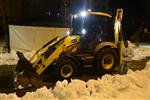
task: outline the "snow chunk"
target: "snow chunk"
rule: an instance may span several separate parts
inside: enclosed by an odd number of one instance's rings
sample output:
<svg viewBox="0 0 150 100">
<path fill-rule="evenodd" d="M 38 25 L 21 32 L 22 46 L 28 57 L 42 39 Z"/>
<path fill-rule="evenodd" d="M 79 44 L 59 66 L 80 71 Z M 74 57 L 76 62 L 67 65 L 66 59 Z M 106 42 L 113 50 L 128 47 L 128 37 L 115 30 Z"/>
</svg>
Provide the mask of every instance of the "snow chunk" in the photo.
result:
<svg viewBox="0 0 150 100">
<path fill-rule="evenodd" d="M 21 100 L 48 100 L 46 99 L 51 100 L 58 100 L 58 98 L 57 98 L 53 95 L 51 91 L 49 91 L 45 86 L 41 88 L 36 90 L 36 92 L 27 92 L 26 95 L 21 98 Z"/>
</svg>

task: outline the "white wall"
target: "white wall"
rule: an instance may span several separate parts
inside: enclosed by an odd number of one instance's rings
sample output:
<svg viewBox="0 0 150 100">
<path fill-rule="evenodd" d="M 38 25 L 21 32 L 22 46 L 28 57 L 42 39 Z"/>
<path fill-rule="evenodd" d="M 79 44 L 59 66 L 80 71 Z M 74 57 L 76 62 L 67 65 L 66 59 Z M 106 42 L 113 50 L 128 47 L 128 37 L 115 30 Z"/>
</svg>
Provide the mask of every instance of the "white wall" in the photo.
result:
<svg viewBox="0 0 150 100">
<path fill-rule="evenodd" d="M 59 28 L 49 27 L 45 27 L 29 26 L 21 26 L 13 25 L 9 25 L 10 42 L 10 47 L 13 51 L 14 50 L 29 51 L 36 50 L 40 48 L 46 43 L 55 37 L 58 36 L 62 37 L 66 35 L 68 30 L 70 29 L 66 28 Z"/>
</svg>

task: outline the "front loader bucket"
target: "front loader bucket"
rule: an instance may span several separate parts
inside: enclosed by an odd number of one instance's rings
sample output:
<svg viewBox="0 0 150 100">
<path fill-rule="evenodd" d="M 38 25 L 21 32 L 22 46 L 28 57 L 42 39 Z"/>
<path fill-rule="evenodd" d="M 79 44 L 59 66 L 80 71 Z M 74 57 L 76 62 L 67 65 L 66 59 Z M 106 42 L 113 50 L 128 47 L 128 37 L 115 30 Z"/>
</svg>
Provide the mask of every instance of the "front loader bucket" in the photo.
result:
<svg viewBox="0 0 150 100">
<path fill-rule="evenodd" d="M 18 51 L 17 50 L 17 54 L 19 58 L 19 60 L 16 66 L 14 74 L 14 81 L 15 83 L 24 84 L 22 85 L 26 87 L 28 84 L 32 84 L 34 87 L 34 85 L 36 83 L 32 82 L 32 79 L 40 80 L 40 78 L 38 74 L 36 72 L 32 66 L 32 64 L 27 60 L 23 54 L 24 53 L 22 53 Z M 27 81 L 24 81 L 26 77 Z M 22 73 L 24 74 L 19 74 Z"/>
<path fill-rule="evenodd" d="M 33 72 L 31 73 L 36 73 L 32 66 L 32 64 L 30 64 L 30 63 L 25 57 L 22 52 L 16 51 L 18 52 L 16 52 L 19 58 L 19 60 L 16 66 L 15 71 L 19 72 L 26 71 L 28 71 L 26 70 Z"/>
</svg>

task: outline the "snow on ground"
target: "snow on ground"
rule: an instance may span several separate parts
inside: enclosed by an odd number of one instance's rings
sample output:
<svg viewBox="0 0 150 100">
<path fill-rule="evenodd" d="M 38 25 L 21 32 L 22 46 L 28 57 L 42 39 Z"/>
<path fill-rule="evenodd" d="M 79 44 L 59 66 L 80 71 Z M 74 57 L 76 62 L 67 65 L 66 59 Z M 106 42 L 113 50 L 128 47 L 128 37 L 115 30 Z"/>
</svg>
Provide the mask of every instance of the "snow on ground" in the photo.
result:
<svg viewBox="0 0 150 100">
<path fill-rule="evenodd" d="M 18 57 L 16 53 L 16 51 L 12 50 L 11 53 L 1 53 L 0 56 L 0 65 L 16 65 L 17 63 L 19 58 Z M 35 52 L 36 51 L 31 51 L 33 52 L 26 52 L 24 53 L 25 57 L 29 60 Z"/>
<path fill-rule="evenodd" d="M 5 65 L 3 64 L 9 65 L 13 65 L 17 63 L 18 59 L 16 54 L 15 51 L 10 52 L 12 53 L 1 53 L 0 56 L 0 65 Z"/>
<path fill-rule="evenodd" d="M 2 54 L 4 53 L 0 54 L 0 65 L 16 65 L 18 61 L 18 56 L 16 55 L 16 51 L 12 51 L 11 53 L 6 53 Z M 139 47 L 141 48 L 134 48 L 134 50 L 135 56 L 131 59 L 134 60 L 140 60 L 145 59 L 147 59 L 145 58 L 150 56 L 150 48 L 145 48 Z M 26 52 L 24 53 L 25 57 L 29 60 L 35 52 L 36 51 L 31 51 L 33 52 Z"/>
<path fill-rule="evenodd" d="M 52 91 L 52 93 L 61 100 L 100 100 L 98 99 L 105 100 L 148 100 L 150 96 L 150 85 L 149 87 L 150 81 L 150 75 L 148 71 L 143 70 L 141 71 L 135 71 L 137 72 L 128 71 L 130 72 L 126 75 L 113 75 L 115 76 L 107 75 L 104 76 L 100 79 L 94 80 L 90 80 L 87 82 L 86 82 L 79 80 L 72 80 L 72 82 L 67 85 L 62 82 L 57 82 L 56 86 L 55 87 Z"/>
<path fill-rule="evenodd" d="M 71 80 L 70 84 L 67 80 L 62 81 L 58 81 L 55 86 L 54 89 L 48 89 L 45 87 L 38 89 L 34 92 L 30 92 L 26 93 L 26 95 L 22 97 L 21 98 L 17 97 L 15 93 L 5 94 L 1 93 L 0 95 L 0 99 L 7 100 L 149 100 L 150 94 L 150 61 L 148 61 L 146 66 L 144 70 L 132 72 L 130 69 L 126 75 L 119 75 L 117 74 L 112 76 L 110 75 L 105 75 L 100 79 L 101 78 L 96 79 L 98 80 L 92 79 L 86 82 L 77 79 Z M 0 54 L 0 64 L 16 64 L 16 63 L 18 59 L 14 51 L 10 54 Z M 142 48 L 134 48 L 135 56 L 133 59 L 136 60 L 145 59 L 146 56 L 150 56 L 150 49 Z M 25 55 L 29 58 L 33 55 L 32 51 L 31 53 L 26 53 Z"/>
<path fill-rule="evenodd" d="M 112 76 L 110 75 L 105 75 L 100 79 L 98 78 L 97 80 L 93 79 L 90 80 L 86 82 L 76 79 L 70 81 L 72 82 L 68 83 L 69 82 L 65 80 L 63 81 L 58 81 L 55 86 L 54 89 L 48 89 L 45 87 L 38 89 L 34 92 L 27 92 L 25 96 L 21 97 L 22 98 L 17 97 L 15 93 L 8 94 L 8 95 L 0 93 L 0 100 L 2 99 L 5 100 L 149 100 L 150 94 L 150 70 L 144 70 L 132 72 L 130 69 L 126 75 L 119 75 L 117 74 Z M 149 66 L 150 68 L 149 62 L 150 64 L 150 61 L 149 61 L 147 66 Z"/>
<path fill-rule="evenodd" d="M 145 58 L 150 56 L 150 46 L 145 44 L 142 44 L 139 46 L 138 47 L 129 41 L 128 40 L 129 46 L 130 47 L 134 50 L 134 58 L 133 56 L 132 60 L 138 60 L 147 59 Z"/>
<path fill-rule="evenodd" d="M 143 46 L 137 47 L 132 43 L 129 41 L 128 40 L 129 46 L 129 47 L 133 48 L 135 56 L 131 59 L 134 60 L 139 60 L 146 59 L 146 57 L 150 57 L 150 48 L 144 48 Z M 0 56 L 0 65 L 16 65 L 18 61 L 18 56 L 16 55 L 16 51 L 12 50 L 11 53 L 1 53 Z M 34 50 L 30 52 L 24 52 L 25 57 L 29 60 L 33 55 L 35 52 L 35 50 Z"/>
<path fill-rule="evenodd" d="M 131 59 L 134 60 L 139 60 L 146 59 L 146 57 L 150 57 L 150 48 L 144 48 L 140 47 L 142 48 L 134 48 L 134 50 L 135 56 Z"/>
</svg>

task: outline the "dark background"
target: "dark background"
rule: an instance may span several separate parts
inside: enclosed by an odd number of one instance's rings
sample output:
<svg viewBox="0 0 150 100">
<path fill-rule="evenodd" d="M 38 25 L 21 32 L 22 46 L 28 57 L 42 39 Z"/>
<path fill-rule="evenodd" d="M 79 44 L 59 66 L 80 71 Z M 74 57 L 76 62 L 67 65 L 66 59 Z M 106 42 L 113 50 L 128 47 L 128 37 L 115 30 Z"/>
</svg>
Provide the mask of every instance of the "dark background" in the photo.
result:
<svg viewBox="0 0 150 100">
<path fill-rule="evenodd" d="M 138 30 L 140 26 L 144 24 L 147 27 L 149 27 L 150 17 L 150 13 L 149 8 L 150 10 L 149 4 L 150 6 L 150 0 L 0 0 L 0 38 L 8 38 L 8 24 L 24 25 L 45 26 L 64 27 L 68 27 L 69 25 L 69 15 L 77 12 L 81 10 L 82 9 L 87 9 L 89 8 L 93 10 L 91 11 L 104 11 L 109 13 L 113 15 L 115 14 L 116 8 L 122 8 L 124 9 L 123 26 L 123 33 L 125 34 L 124 38 L 128 39 Z"/>
</svg>

